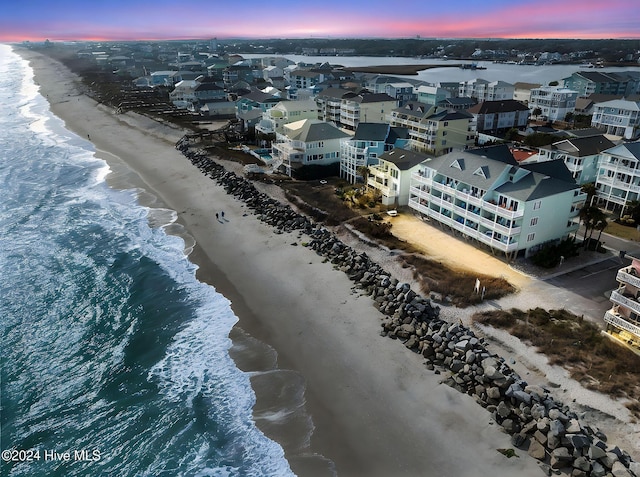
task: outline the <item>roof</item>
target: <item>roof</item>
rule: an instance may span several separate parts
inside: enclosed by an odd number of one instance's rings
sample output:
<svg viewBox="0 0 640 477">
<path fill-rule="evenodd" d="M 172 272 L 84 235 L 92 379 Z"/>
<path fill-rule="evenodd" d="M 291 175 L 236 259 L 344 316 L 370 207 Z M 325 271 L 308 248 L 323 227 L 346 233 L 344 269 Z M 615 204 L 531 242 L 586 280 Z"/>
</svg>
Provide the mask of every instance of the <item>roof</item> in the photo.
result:
<svg viewBox="0 0 640 477">
<path fill-rule="evenodd" d="M 576 184 L 575 180 L 562 159 L 557 159 L 555 160 L 538 162 L 521 164 L 521 167 L 531 171 L 540 173 L 572 184 Z"/>
<path fill-rule="evenodd" d="M 275 96 L 258 90 L 259 91 L 252 91 L 246 95 L 242 95 L 240 99 L 245 99 L 259 103 L 274 102 L 280 102 L 282 99 Z"/>
<path fill-rule="evenodd" d="M 346 94 L 352 93 L 352 91 L 346 89 L 338 88 L 328 88 L 316 95 L 316 98 L 332 98 L 341 100 Z"/>
<path fill-rule="evenodd" d="M 505 144 L 498 144 L 489 146 L 470 149 L 469 148 L 466 152 L 483 157 L 489 158 L 500 162 L 504 162 L 505 164 L 516 165 L 517 163 L 509 147 Z"/>
<path fill-rule="evenodd" d="M 453 179 L 484 190 L 493 189 L 509 197 L 523 201 L 529 201 L 576 189 L 580 187 L 572 178 L 563 161 L 547 161 L 552 164 L 536 164 L 519 166 L 513 158 L 508 162 L 479 154 L 483 149 L 453 152 L 430 160 L 426 165 Z M 486 148 L 489 155 L 499 158 L 502 153 L 500 149 Z M 506 179 L 505 182 L 495 187 L 497 179 Z"/>
<path fill-rule="evenodd" d="M 474 114 L 490 114 L 506 112 L 521 111 L 529 111 L 529 108 L 519 101 L 513 100 L 500 100 L 498 101 L 485 101 L 474 106 L 468 109 L 468 112 Z"/>
<path fill-rule="evenodd" d="M 222 90 L 224 89 L 214 83 L 206 82 L 208 83 L 201 83 L 194 89 L 197 91 L 203 91 L 218 90 Z"/>
<path fill-rule="evenodd" d="M 568 136 L 579 137 L 587 137 L 601 135 L 603 132 L 596 128 L 584 128 L 580 129 L 565 130 Z"/>
<path fill-rule="evenodd" d="M 550 146 L 544 147 L 553 150 L 563 151 L 572 156 L 577 157 L 582 157 L 595 155 L 614 146 L 614 144 L 604 136 L 600 134 L 601 135 L 566 139 L 555 143 Z"/>
<path fill-rule="evenodd" d="M 476 99 L 469 97 L 457 97 L 453 98 L 446 98 L 438 103 L 441 105 L 445 105 L 447 104 L 456 105 L 467 105 L 471 106 L 476 104 Z"/>
<path fill-rule="evenodd" d="M 393 149 L 393 150 L 386 152 L 379 156 L 379 159 L 395 164 L 398 169 L 402 171 L 410 170 L 412 168 L 423 162 L 429 158 L 427 155 L 414 151 L 398 148 Z"/>
<path fill-rule="evenodd" d="M 325 140 L 346 138 L 350 136 L 331 124 L 326 122 L 314 119 L 306 119 L 285 125 L 285 129 L 289 129 L 291 132 L 286 135 L 291 139 L 306 142 L 315 142 Z"/>
<path fill-rule="evenodd" d="M 388 139 L 388 143 L 395 144 L 397 140 L 402 139 L 410 139 L 409 129 L 405 127 L 392 126 L 390 129 Z"/>
<path fill-rule="evenodd" d="M 388 102 L 394 102 L 395 104 L 396 99 L 392 97 L 385 93 L 367 93 L 361 94 L 351 93 L 351 95 L 347 95 L 342 99 L 360 103 Z"/>
<path fill-rule="evenodd" d="M 635 160 L 640 161 L 640 141 L 636 142 L 630 143 L 625 143 L 614 147 L 605 151 L 608 154 Z"/>
<path fill-rule="evenodd" d="M 515 89 L 528 90 L 542 86 L 540 85 L 542 84 L 534 83 L 520 82 L 516 82 L 515 81 L 514 86 Z"/>
<path fill-rule="evenodd" d="M 615 99 L 607 101 L 597 103 L 594 107 L 607 107 L 620 109 L 630 111 L 640 111 L 640 102 L 625 100 L 627 99 Z"/>
<path fill-rule="evenodd" d="M 389 133 L 390 126 L 388 124 L 380 123 L 366 123 L 360 122 L 358 125 L 353 138 L 355 140 L 380 141 L 385 141 Z"/>
</svg>

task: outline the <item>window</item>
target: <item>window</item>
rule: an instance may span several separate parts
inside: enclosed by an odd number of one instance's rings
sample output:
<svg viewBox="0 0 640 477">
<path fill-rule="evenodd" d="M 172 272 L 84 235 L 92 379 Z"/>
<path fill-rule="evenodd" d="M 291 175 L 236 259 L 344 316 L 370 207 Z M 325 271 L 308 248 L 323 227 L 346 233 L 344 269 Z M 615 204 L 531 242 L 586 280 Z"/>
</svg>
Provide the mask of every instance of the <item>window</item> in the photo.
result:
<svg viewBox="0 0 640 477">
<path fill-rule="evenodd" d="M 537 210 L 541 208 L 541 201 L 536 201 L 533 206 L 533 210 Z"/>
<path fill-rule="evenodd" d="M 537 225 L 538 219 L 538 217 L 533 217 L 535 218 L 532 218 L 530 222 L 530 226 L 534 226 Z"/>
<path fill-rule="evenodd" d="M 530 242 L 534 240 L 535 234 L 536 233 L 531 233 L 527 235 L 527 242 Z"/>
</svg>

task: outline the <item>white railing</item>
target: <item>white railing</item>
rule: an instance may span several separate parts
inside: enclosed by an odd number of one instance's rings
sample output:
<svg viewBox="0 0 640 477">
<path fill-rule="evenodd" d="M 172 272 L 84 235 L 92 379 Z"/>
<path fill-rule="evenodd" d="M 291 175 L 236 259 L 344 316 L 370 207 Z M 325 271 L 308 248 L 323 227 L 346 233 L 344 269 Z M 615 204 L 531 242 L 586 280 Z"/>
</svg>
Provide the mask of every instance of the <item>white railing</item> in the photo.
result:
<svg viewBox="0 0 640 477">
<path fill-rule="evenodd" d="M 482 201 L 482 208 L 489 211 L 500 214 L 501 216 L 509 218 L 513 218 L 522 217 L 524 214 L 524 209 L 518 210 L 513 211 L 501 206 L 495 205 L 497 204 L 492 204 L 486 201 Z"/>
<path fill-rule="evenodd" d="M 640 313 L 640 303 L 632 299 L 626 297 L 617 291 L 612 291 L 610 299 L 613 302 L 635 311 L 636 313 Z"/>
<path fill-rule="evenodd" d="M 634 267 L 627 267 L 623 269 L 620 269 L 617 274 L 616 281 L 623 283 L 627 283 L 639 289 L 640 289 L 640 277 L 638 277 L 629 273 Z"/>
<path fill-rule="evenodd" d="M 620 316 L 615 314 L 610 311 L 605 311 L 604 321 L 618 328 L 623 329 L 639 337 L 640 337 L 640 326 L 635 325 L 629 322 Z"/>
</svg>

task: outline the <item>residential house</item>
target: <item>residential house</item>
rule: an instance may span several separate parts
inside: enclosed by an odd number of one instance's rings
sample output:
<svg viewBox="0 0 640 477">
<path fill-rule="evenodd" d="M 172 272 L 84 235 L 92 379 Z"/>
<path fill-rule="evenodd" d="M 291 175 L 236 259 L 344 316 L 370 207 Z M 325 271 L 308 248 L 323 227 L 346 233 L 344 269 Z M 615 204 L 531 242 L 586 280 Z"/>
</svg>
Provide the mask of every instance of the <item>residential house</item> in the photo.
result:
<svg viewBox="0 0 640 477">
<path fill-rule="evenodd" d="M 495 147 L 454 152 L 424 161 L 411 177 L 409 207 L 429 219 L 447 226 L 456 231 L 512 258 L 519 255 L 529 256 L 546 244 L 559 241 L 576 232 L 579 226 L 577 218 L 586 196 L 568 172 L 562 161 L 551 161 L 546 163 L 518 164 L 505 145 Z"/>
<path fill-rule="evenodd" d="M 236 118 L 240 120 L 245 131 L 254 128 L 257 123 L 262 119 L 262 114 L 283 100 L 280 97 L 257 90 L 255 90 L 238 98 L 236 102 Z"/>
<path fill-rule="evenodd" d="M 227 97 L 225 90 L 220 86 L 214 82 L 210 81 L 201 81 L 195 88 L 195 99 L 198 105 L 201 106 L 209 102 L 221 101 L 225 101 Z"/>
<path fill-rule="evenodd" d="M 640 101 L 631 101 L 623 99 L 619 99 L 596 104 L 594 107 L 591 125 L 609 135 L 618 136 L 625 139 L 632 140 L 637 138 L 640 134 Z"/>
<path fill-rule="evenodd" d="M 618 270 L 616 277 L 618 284 L 618 288 L 612 291 L 610 297 L 612 304 L 612 308 L 605 313 L 604 320 L 606 324 L 606 332 L 622 342 L 637 349 L 640 349 L 640 259 L 632 257 L 632 263 L 628 266 L 622 268 Z"/>
<path fill-rule="evenodd" d="M 409 192 L 411 175 L 418 170 L 421 163 L 427 159 L 425 155 L 415 151 L 400 148 L 396 148 L 392 150 L 384 153 L 378 158 L 378 164 L 370 167 L 367 182 L 367 186 L 380 191 L 382 204 L 388 206 L 406 206 L 409 202 Z"/>
<path fill-rule="evenodd" d="M 573 178 L 580 184 L 595 182 L 598 175 L 598 170 L 602 152 L 614 146 L 612 142 L 601 134 L 597 136 L 593 136 L 569 138 L 556 142 L 550 145 L 539 148 L 538 161 L 561 160 L 565 163 Z"/>
<path fill-rule="evenodd" d="M 417 89 L 417 101 L 429 105 L 437 105 L 452 96 L 450 91 L 444 88 L 440 87 L 436 85 L 420 85 Z"/>
<path fill-rule="evenodd" d="M 317 119 L 305 119 L 284 125 L 282 133 L 276 133 L 276 142 L 272 143 L 272 155 L 276 161 L 281 161 L 285 173 L 291 176 L 295 169 L 308 165 L 327 165 L 340 162 L 341 142 L 347 140 L 350 136 L 331 124 Z"/>
<path fill-rule="evenodd" d="M 166 86 L 170 87 L 175 85 L 176 81 L 175 79 L 175 75 L 178 71 L 170 70 L 164 70 L 160 71 L 155 71 L 150 74 L 152 86 Z"/>
<path fill-rule="evenodd" d="M 414 101 L 392 111 L 387 119 L 392 126 L 408 128 L 411 140 L 410 146 L 413 150 L 439 155 L 450 152 L 455 149 L 464 149 L 474 145 L 475 129 L 474 116 L 465 111 L 452 111 L 436 106 L 430 106 Z"/>
<path fill-rule="evenodd" d="M 523 129 L 527 127 L 530 112 L 527 106 L 520 102 L 515 100 L 502 100 L 500 101 L 485 101 L 467 110 L 476 118 L 476 128 L 478 133 L 485 133 L 498 134 L 505 133 L 512 128 Z"/>
<path fill-rule="evenodd" d="M 340 125 L 344 128 L 355 131 L 360 121 L 367 122 L 387 123 L 387 116 L 397 105 L 396 99 L 385 93 L 371 93 L 364 91 L 360 94 L 352 93 L 343 96 L 340 108 Z"/>
<path fill-rule="evenodd" d="M 339 88 L 328 88 L 318 94 L 315 98 L 319 110 L 318 118 L 335 125 L 341 125 L 340 119 L 342 100 L 348 95 L 354 93 L 350 90 Z"/>
<path fill-rule="evenodd" d="M 245 81 L 250 84 L 252 84 L 256 78 L 256 74 L 254 74 L 257 70 L 250 66 L 246 64 L 237 64 L 226 67 L 223 71 L 223 81 L 226 88 L 240 81 Z"/>
<path fill-rule="evenodd" d="M 396 147 L 407 148 L 409 141 L 408 129 L 393 127 L 383 123 L 368 123 L 360 122 L 352 138 L 341 143 L 340 177 L 353 184 L 362 178 L 361 167 L 367 167 L 378 164 L 378 158 L 384 153 Z"/>
<path fill-rule="evenodd" d="M 535 83 L 516 82 L 514 85 L 513 99 L 520 102 L 524 104 L 528 104 L 531 94 L 531 90 L 539 87 L 543 85 Z"/>
<path fill-rule="evenodd" d="M 629 201 L 640 201 L 640 142 L 620 144 L 602 152 L 596 182 L 598 202 L 608 210 L 622 212 Z"/>
<path fill-rule="evenodd" d="M 491 82 L 477 77 L 476 79 L 460 82 L 459 87 L 458 96 L 463 97 L 464 96 L 474 98 L 479 102 L 484 101 L 492 101 L 509 99 L 513 99 L 514 89 L 514 85 L 503 81 L 497 81 Z"/>
<path fill-rule="evenodd" d="M 182 80 L 177 83 L 174 88 L 169 94 L 170 101 L 179 109 L 185 109 L 193 107 L 197 103 L 196 90 L 201 84 L 199 80 Z"/>
<path fill-rule="evenodd" d="M 463 97 L 450 97 L 452 98 L 447 98 L 437 103 L 437 107 L 438 106 L 445 109 L 459 111 L 463 110 L 467 110 L 474 106 L 478 103 L 475 98 Z"/>
<path fill-rule="evenodd" d="M 255 128 L 257 132 L 267 135 L 278 133 L 282 133 L 284 125 L 293 122 L 299 121 L 303 119 L 318 119 L 318 108 L 316 102 L 312 100 L 304 100 L 302 101 L 281 101 L 271 108 L 262 113 L 262 118 Z"/>
<path fill-rule="evenodd" d="M 406 82 L 392 82 L 385 85 L 384 93 L 396 100 L 395 106 L 401 106 L 411 101 L 414 101 L 418 98 L 414 92 L 414 88 L 413 84 Z"/>
<path fill-rule="evenodd" d="M 539 108 L 543 117 L 550 121 L 564 121 L 568 112 L 574 113 L 578 91 L 557 87 L 544 86 L 542 87 L 531 89 L 531 96 L 528 106 L 532 112 Z"/>
</svg>

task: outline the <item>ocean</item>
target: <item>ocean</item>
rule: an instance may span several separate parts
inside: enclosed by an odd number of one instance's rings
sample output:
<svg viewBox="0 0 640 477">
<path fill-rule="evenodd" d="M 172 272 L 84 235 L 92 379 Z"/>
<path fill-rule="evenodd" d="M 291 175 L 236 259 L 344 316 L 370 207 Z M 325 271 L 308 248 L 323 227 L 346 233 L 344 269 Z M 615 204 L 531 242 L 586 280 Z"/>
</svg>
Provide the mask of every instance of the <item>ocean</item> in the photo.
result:
<svg viewBox="0 0 640 477">
<path fill-rule="evenodd" d="M 249 374 L 238 369 L 229 354 L 229 332 L 238 320 L 225 297 L 195 277 L 197 267 L 189 261 L 184 240 L 165 231 L 177 216 L 172 210 L 155 211 L 139 204 L 137 190 L 117 190 L 107 186 L 108 164 L 94 156 L 93 144 L 65 129 L 64 123 L 50 112 L 48 103 L 39 93 L 28 64 L 5 45 L 0 45 L 0 151 L 0 306 L 1 476 L 156 476 L 294 476 L 281 446 L 258 429 L 251 414 L 256 400 Z"/>
</svg>

